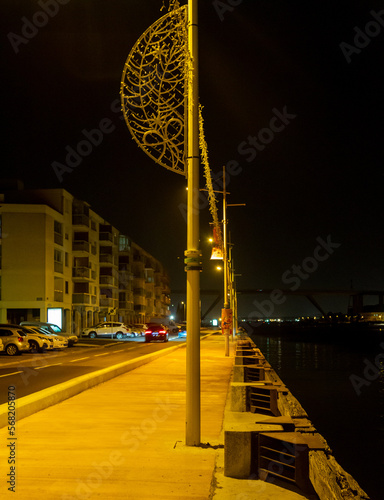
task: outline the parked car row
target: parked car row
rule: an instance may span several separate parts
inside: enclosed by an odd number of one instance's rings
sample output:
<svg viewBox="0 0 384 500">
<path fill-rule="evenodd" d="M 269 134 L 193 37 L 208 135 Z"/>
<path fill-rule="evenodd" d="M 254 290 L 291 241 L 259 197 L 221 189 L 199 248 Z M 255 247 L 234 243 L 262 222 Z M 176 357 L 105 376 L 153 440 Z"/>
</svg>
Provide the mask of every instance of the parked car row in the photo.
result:
<svg viewBox="0 0 384 500">
<path fill-rule="evenodd" d="M 63 349 L 68 347 L 68 340 L 61 336 L 52 333 L 48 333 L 47 331 L 37 327 L 26 327 L 21 325 L 9 324 L 0 324 L 0 340 L 2 347 L 2 349 L 7 355 L 12 356 L 20 354 L 24 352 L 37 352 L 50 351 L 56 349 Z"/>
<path fill-rule="evenodd" d="M 108 322 L 103 322 L 93 326 L 84 329 L 81 334 L 81 337 L 96 338 L 114 338 L 119 339 L 130 338 L 139 336 L 144 335 L 146 325 L 133 325 L 127 324 L 120 322 L 116 322 L 110 321 Z"/>
<path fill-rule="evenodd" d="M 78 337 L 74 334 L 70 334 L 65 332 L 58 326 L 52 323 L 42 322 L 27 322 L 25 321 L 20 323 L 21 326 L 28 327 L 34 327 L 42 329 L 48 333 L 58 335 L 67 339 L 68 347 L 72 347 L 76 343 L 78 342 Z"/>
</svg>

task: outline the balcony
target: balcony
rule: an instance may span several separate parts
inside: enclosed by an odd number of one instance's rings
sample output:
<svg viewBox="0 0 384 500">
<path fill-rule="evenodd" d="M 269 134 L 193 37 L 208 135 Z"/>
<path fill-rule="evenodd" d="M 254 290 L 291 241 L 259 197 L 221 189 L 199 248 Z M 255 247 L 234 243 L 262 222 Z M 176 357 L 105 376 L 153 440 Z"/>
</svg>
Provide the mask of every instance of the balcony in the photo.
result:
<svg viewBox="0 0 384 500">
<path fill-rule="evenodd" d="M 133 287 L 136 288 L 140 288 L 144 289 L 145 287 L 145 282 L 144 278 L 141 278 L 134 276 L 133 281 Z"/>
<path fill-rule="evenodd" d="M 63 302 L 63 291 L 58 290 L 54 290 L 54 301 L 59 302 Z"/>
<path fill-rule="evenodd" d="M 54 243 L 58 245 L 63 246 L 63 235 L 56 232 L 54 232 Z"/>
<path fill-rule="evenodd" d="M 59 273 L 63 274 L 63 263 L 55 261 L 54 262 L 54 271 L 55 273 Z"/>
<path fill-rule="evenodd" d="M 115 286 L 114 279 L 114 277 L 112 276 L 108 276 L 104 275 L 99 277 L 99 283 L 100 285 Z"/>
<path fill-rule="evenodd" d="M 99 235 L 99 240 L 103 242 L 104 243 L 109 243 L 107 242 L 113 243 L 113 236 L 111 232 L 100 232 Z"/>
<path fill-rule="evenodd" d="M 89 226 L 90 221 L 88 216 L 83 214 L 73 214 L 72 217 L 72 222 L 73 226 L 84 226 L 88 228 Z"/>
<path fill-rule="evenodd" d="M 118 275 L 119 277 L 119 288 L 124 289 L 129 288 L 133 278 L 131 273 L 128 271 L 119 271 Z"/>
<path fill-rule="evenodd" d="M 142 305 L 144 307 L 146 306 L 147 302 L 146 303 L 146 298 L 141 296 L 134 295 L 134 302 L 135 306 L 138 305 Z"/>
<path fill-rule="evenodd" d="M 112 298 L 104 297 L 100 297 L 100 307 L 104 307 L 113 308 L 114 306 L 114 299 Z"/>
<path fill-rule="evenodd" d="M 125 310 L 132 311 L 134 307 L 132 301 L 125 300 L 123 301 L 119 301 L 119 309 Z"/>
<path fill-rule="evenodd" d="M 87 267 L 73 267 L 72 272 L 72 278 L 77 281 L 83 281 L 83 280 L 87 281 L 91 279 L 91 269 Z"/>
<path fill-rule="evenodd" d="M 100 254 L 99 257 L 99 262 L 102 263 L 106 263 L 113 264 L 113 255 L 109 254 Z"/>
<path fill-rule="evenodd" d="M 73 251 L 90 253 L 89 252 L 90 248 L 90 243 L 86 241 L 73 241 L 72 248 Z"/>
<path fill-rule="evenodd" d="M 135 305 L 134 307 L 134 311 L 137 313 L 145 313 L 146 311 L 146 306 L 142 305 Z"/>
<path fill-rule="evenodd" d="M 91 301 L 91 296 L 90 294 L 80 293 L 75 293 L 73 294 L 72 295 L 72 303 L 75 305 L 90 305 Z"/>
</svg>

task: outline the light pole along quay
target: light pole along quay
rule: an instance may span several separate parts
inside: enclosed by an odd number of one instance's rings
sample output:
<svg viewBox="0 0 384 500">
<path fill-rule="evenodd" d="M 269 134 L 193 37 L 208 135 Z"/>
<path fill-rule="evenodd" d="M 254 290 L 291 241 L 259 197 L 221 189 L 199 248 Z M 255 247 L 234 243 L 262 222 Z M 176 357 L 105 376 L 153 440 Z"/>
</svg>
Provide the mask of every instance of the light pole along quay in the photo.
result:
<svg viewBox="0 0 384 500">
<path fill-rule="evenodd" d="M 176 173 L 187 176 L 188 184 L 187 215 L 187 249 L 185 253 L 187 303 L 186 311 L 187 319 L 186 402 L 186 444 L 190 446 L 200 445 L 200 285 L 201 255 L 199 248 L 199 170 L 200 166 L 199 133 L 198 45 L 198 0 L 188 0 L 188 4 L 180 7 L 178 0 L 170 0 L 168 13 L 150 26 L 141 36 L 132 49 L 124 66 L 121 85 L 121 100 L 125 121 L 133 137 L 141 149 L 160 165 Z"/>
<path fill-rule="evenodd" d="M 224 288 L 223 292 L 224 296 L 224 300 L 222 314 L 222 332 L 225 336 L 225 356 L 229 356 L 229 340 L 231 328 L 233 328 L 233 314 L 237 315 L 234 309 L 236 303 L 233 299 L 232 294 L 232 286 L 233 281 L 232 274 L 232 268 L 230 271 L 230 261 L 232 264 L 232 258 L 228 260 L 227 226 L 228 222 L 227 217 L 227 207 L 238 206 L 245 206 L 245 203 L 235 204 L 228 204 L 226 198 L 227 194 L 231 194 L 226 191 L 225 165 L 223 168 L 223 191 L 214 191 L 215 193 L 219 193 L 223 195 L 223 219 L 222 223 L 223 227 L 223 260 Z"/>
<path fill-rule="evenodd" d="M 188 188 L 187 211 L 187 249 L 185 253 L 185 259 L 187 278 L 186 294 L 187 308 L 186 398 L 186 446 L 196 446 L 200 444 L 201 437 L 200 388 L 200 273 L 201 269 L 199 243 L 199 168 L 200 164 L 199 145 L 199 106 L 198 71 L 198 0 L 188 0 L 188 44 L 189 60 L 187 80 L 188 91 L 187 96 L 188 106 L 187 169 Z"/>
</svg>

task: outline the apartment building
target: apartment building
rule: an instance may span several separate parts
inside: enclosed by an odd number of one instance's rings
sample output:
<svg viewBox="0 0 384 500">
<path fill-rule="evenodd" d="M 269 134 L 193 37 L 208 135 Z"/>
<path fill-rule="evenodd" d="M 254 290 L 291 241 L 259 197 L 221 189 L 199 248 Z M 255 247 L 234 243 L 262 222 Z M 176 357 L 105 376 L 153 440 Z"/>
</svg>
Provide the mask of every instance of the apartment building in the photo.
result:
<svg viewBox="0 0 384 500">
<path fill-rule="evenodd" d="M 59 324 L 67 331 L 79 334 L 83 328 L 108 319 L 134 323 L 144 323 L 154 316 L 169 317 L 170 293 L 168 277 L 161 263 L 93 210 L 87 202 L 77 199 L 64 189 L 28 190 L 5 190 L 0 197 L 0 322 L 49 321 Z"/>
</svg>

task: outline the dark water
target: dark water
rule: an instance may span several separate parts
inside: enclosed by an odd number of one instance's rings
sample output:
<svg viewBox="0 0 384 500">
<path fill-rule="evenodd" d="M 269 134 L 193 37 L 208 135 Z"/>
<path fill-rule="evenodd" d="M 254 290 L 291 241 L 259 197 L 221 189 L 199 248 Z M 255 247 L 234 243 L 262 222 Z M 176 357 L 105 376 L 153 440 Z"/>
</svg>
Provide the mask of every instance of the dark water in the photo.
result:
<svg viewBox="0 0 384 500">
<path fill-rule="evenodd" d="M 337 326 L 319 327 L 305 327 L 294 324 L 281 326 L 269 324 L 246 330 L 278 374 L 307 412 L 311 421 L 318 431 L 327 441 L 340 465 L 355 478 L 362 488 L 374 500 L 384 499 L 384 330 L 372 330 L 366 327 Z"/>
</svg>

